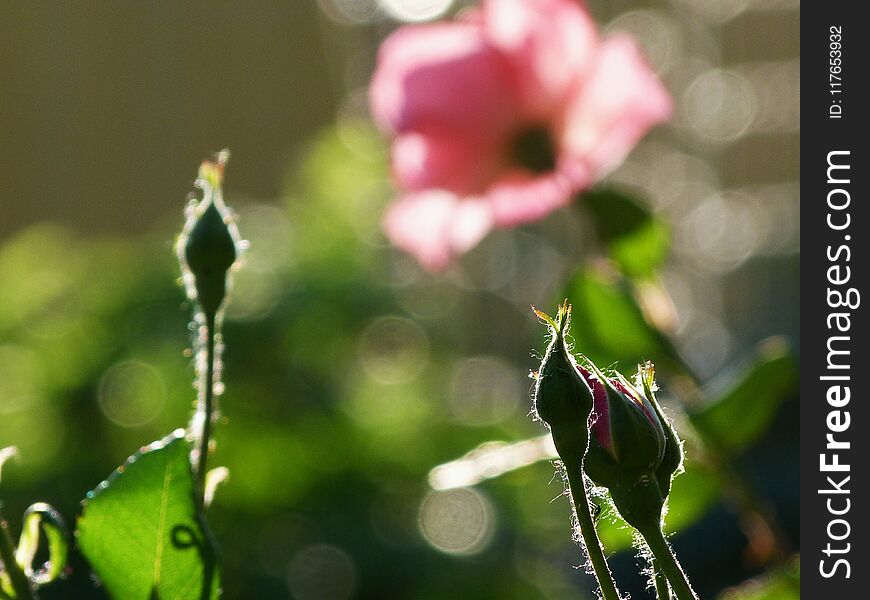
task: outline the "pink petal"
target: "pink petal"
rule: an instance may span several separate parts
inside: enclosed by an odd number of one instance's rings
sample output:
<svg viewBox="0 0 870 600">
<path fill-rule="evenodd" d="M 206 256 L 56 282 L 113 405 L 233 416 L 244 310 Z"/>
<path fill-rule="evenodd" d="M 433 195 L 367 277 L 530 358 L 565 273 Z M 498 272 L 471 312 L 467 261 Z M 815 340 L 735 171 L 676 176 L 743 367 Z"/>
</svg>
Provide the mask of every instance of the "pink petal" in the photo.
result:
<svg viewBox="0 0 870 600">
<path fill-rule="evenodd" d="M 592 423 L 591 430 L 599 444 L 613 454 L 614 450 L 612 440 L 612 430 L 609 415 L 609 404 L 606 390 L 602 382 L 597 379 L 594 375 L 583 367 L 577 366 L 578 371 L 592 390 L 593 396 L 593 413 L 595 421 Z"/>
<path fill-rule="evenodd" d="M 445 189 L 460 195 L 479 193 L 496 174 L 501 166 L 503 159 L 498 145 L 474 138 L 454 135 L 449 132 L 438 131 L 417 132 L 413 131 L 397 136 L 392 147 L 393 174 L 399 186 L 406 190 L 415 191 L 431 188 Z"/>
<path fill-rule="evenodd" d="M 587 71 L 595 54 L 597 35 L 595 25 L 586 11 L 577 0 L 487 0 L 484 4 L 484 27 L 487 38 L 509 58 L 522 96 L 524 108 L 531 119 L 545 119 L 563 106 L 567 96 Z"/>
<path fill-rule="evenodd" d="M 490 208 L 486 203 L 478 200 L 462 200 L 450 193 L 442 190 L 429 190 L 410 194 L 395 202 L 388 210 L 384 222 L 385 232 L 393 244 L 411 254 L 429 271 L 442 271 L 455 257 L 471 249 L 488 233 L 492 226 L 492 216 Z"/>
<path fill-rule="evenodd" d="M 634 402 L 644 413 L 651 423 L 658 423 L 658 419 L 648 399 L 639 391 L 632 386 L 625 383 L 619 379 L 612 379 L 612 384 L 621 392 Z"/>
<path fill-rule="evenodd" d="M 521 171 L 514 171 L 504 176 L 488 189 L 484 197 L 492 207 L 495 224 L 500 227 L 511 227 L 542 218 L 555 210 L 571 202 L 575 187 L 569 179 L 559 172 L 549 173 L 537 176 Z"/>
<path fill-rule="evenodd" d="M 515 123 L 517 95 L 513 87 L 510 69 L 504 57 L 485 40 L 480 24 L 468 21 L 402 27 L 387 38 L 379 51 L 377 67 L 370 88 L 370 102 L 375 121 L 386 131 L 396 133 L 429 128 L 447 129 L 459 136 L 473 136 L 482 139 L 504 136 Z"/>
<path fill-rule="evenodd" d="M 672 100 L 657 76 L 641 55 L 635 42 L 627 36 L 617 35 L 607 39 L 602 45 L 593 71 L 568 111 L 562 142 L 562 148 L 575 159 L 584 162 L 597 178 L 619 164 L 651 127 L 668 119 L 674 110 Z"/>
</svg>

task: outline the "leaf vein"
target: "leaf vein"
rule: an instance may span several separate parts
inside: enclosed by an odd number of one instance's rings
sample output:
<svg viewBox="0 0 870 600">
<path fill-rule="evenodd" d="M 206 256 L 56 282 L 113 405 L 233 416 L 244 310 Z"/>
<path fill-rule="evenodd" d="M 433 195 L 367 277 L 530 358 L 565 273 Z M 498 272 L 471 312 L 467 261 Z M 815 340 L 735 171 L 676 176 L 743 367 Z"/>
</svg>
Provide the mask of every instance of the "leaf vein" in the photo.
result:
<svg viewBox="0 0 870 600">
<path fill-rule="evenodd" d="M 170 464 L 166 463 L 165 469 L 163 488 L 161 495 L 159 517 L 155 552 L 154 573 L 154 584 L 159 586 L 164 542 L 164 531 L 169 492 L 168 491 L 172 478 Z"/>
</svg>

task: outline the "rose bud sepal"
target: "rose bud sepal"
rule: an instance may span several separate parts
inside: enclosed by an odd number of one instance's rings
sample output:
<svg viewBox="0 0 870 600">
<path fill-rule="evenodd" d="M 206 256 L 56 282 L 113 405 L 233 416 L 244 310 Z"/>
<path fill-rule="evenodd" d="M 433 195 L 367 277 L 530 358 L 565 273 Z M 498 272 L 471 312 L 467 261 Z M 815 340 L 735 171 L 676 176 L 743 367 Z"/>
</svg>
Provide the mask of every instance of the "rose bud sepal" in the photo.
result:
<svg viewBox="0 0 870 600">
<path fill-rule="evenodd" d="M 203 198 L 190 208 L 190 213 L 178 243 L 179 259 L 185 270 L 184 274 L 189 296 L 193 297 L 206 315 L 215 315 L 226 297 L 228 272 L 235 262 L 239 252 L 239 236 L 230 211 L 223 202 L 221 185 L 227 153 L 223 151 L 216 161 L 203 161 L 195 184 L 203 190 Z"/>
<path fill-rule="evenodd" d="M 645 364 L 639 366 L 637 379 L 639 386 L 643 388 L 645 394 L 659 419 L 665 438 L 665 443 L 662 461 L 655 473 L 663 499 L 667 498 L 670 492 L 673 477 L 681 471 L 684 455 L 681 441 L 669 419 L 665 416 L 655 394 L 657 388 L 654 377 L 654 364 L 648 360 Z"/>
<path fill-rule="evenodd" d="M 607 563 L 606 558 L 595 528 L 582 469 L 583 458 L 587 449 L 589 438 L 588 424 L 593 402 L 591 389 L 578 372 L 576 362 L 568 346 L 566 338 L 569 328 L 571 310 L 566 301 L 559 308 L 556 320 L 532 307 L 537 316 L 550 326 L 551 339 L 535 378 L 532 414 L 546 423 L 563 466 L 568 491 L 572 500 L 578 533 L 598 582 L 603 600 L 619 600 L 620 596 Z"/>
<path fill-rule="evenodd" d="M 592 392 L 588 384 L 578 373 L 575 360 L 567 345 L 566 336 L 570 327 L 571 307 L 564 303 L 558 310 L 556 321 L 536 308 L 534 312 L 550 326 L 551 340 L 537 373 L 534 391 L 534 413 L 550 427 L 555 446 L 560 456 L 564 461 L 578 464 L 585 453 L 588 443 L 588 419 L 593 406 Z"/>
</svg>

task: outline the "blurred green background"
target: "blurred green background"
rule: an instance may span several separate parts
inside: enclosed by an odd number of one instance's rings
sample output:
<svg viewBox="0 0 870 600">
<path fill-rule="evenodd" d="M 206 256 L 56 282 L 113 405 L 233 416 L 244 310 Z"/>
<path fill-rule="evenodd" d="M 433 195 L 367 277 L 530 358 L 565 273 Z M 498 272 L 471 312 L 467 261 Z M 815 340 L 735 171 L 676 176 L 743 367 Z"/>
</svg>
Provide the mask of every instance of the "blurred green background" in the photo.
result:
<svg viewBox="0 0 870 600">
<path fill-rule="evenodd" d="M 696 461 L 675 487 L 669 523 L 680 531 L 672 540 L 702 598 L 798 598 L 797 399 L 794 375 L 798 325 L 798 2 L 789 0 L 593 1 L 589 7 L 603 25 L 636 34 L 678 102 L 676 118 L 645 140 L 606 184 L 642 199 L 627 209 L 638 226 L 609 228 L 600 194 L 528 228 L 494 233 L 444 276 L 431 276 L 385 244 L 379 217 L 392 196 L 383 143 L 367 123 L 365 89 L 380 39 L 403 21 L 430 19 L 462 8 L 450 0 L 272 0 L 263 2 L 11 2 L 0 8 L 0 446 L 18 445 L 22 457 L 5 468 L 0 497 L 14 530 L 25 507 L 36 499 L 52 502 L 72 524 L 83 496 L 137 448 L 186 423 L 194 398 L 189 317 L 171 247 L 197 164 L 212 151 L 231 148 L 226 195 L 251 246 L 236 280 L 225 322 L 224 415 L 213 464 L 229 466 L 232 479 L 220 490 L 209 517 L 223 550 L 226 598 L 591 599 L 590 583 L 570 538 L 568 506 L 543 445 L 491 446 L 438 475 L 482 481 L 473 487 L 432 491 L 429 472 L 488 441 L 511 443 L 539 437 L 544 429 L 527 417 L 533 353 L 544 348 L 543 330 L 527 306 L 551 307 L 567 293 L 575 304 L 578 349 L 628 372 L 640 358 L 656 359 L 664 397 Z M 626 531 L 604 526 L 618 582 L 636 598 L 649 597 Z M 102 598 L 102 593 L 76 553 L 69 581 L 44 589 L 43 598 Z M 668 256 L 638 267 L 631 257 Z M 513 460 L 531 464 L 496 477 Z"/>
</svg>

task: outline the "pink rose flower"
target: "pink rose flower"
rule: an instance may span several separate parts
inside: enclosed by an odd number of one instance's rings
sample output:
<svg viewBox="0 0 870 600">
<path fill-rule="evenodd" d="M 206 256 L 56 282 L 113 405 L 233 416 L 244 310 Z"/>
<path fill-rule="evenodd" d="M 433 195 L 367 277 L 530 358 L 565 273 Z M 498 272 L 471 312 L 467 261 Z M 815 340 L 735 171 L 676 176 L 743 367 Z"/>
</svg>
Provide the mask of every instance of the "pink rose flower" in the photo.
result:
<svg viewBox="0 0 870 600">
<path fill-rule="evenodd" d="M 442 270 L 455 257 L 474 247 L 493 227 L 509 227 L 543 218 L 618 164 L 649 128 L 671 116 L 672 100 L 631 39 L 621 34 L 601 39 L 589 15 L 577 0 L 484 0 L 480 8 L 469 11 L 455 21 L 402 27 L 389 36 L 381 47 L 370 90 L 371 109 L 377 125 L 392 138 L 392 167 L 394 178 L 403 195 L 388 210 L 384 223 L 388 238 L 430 270 Z"/>
</svg>

